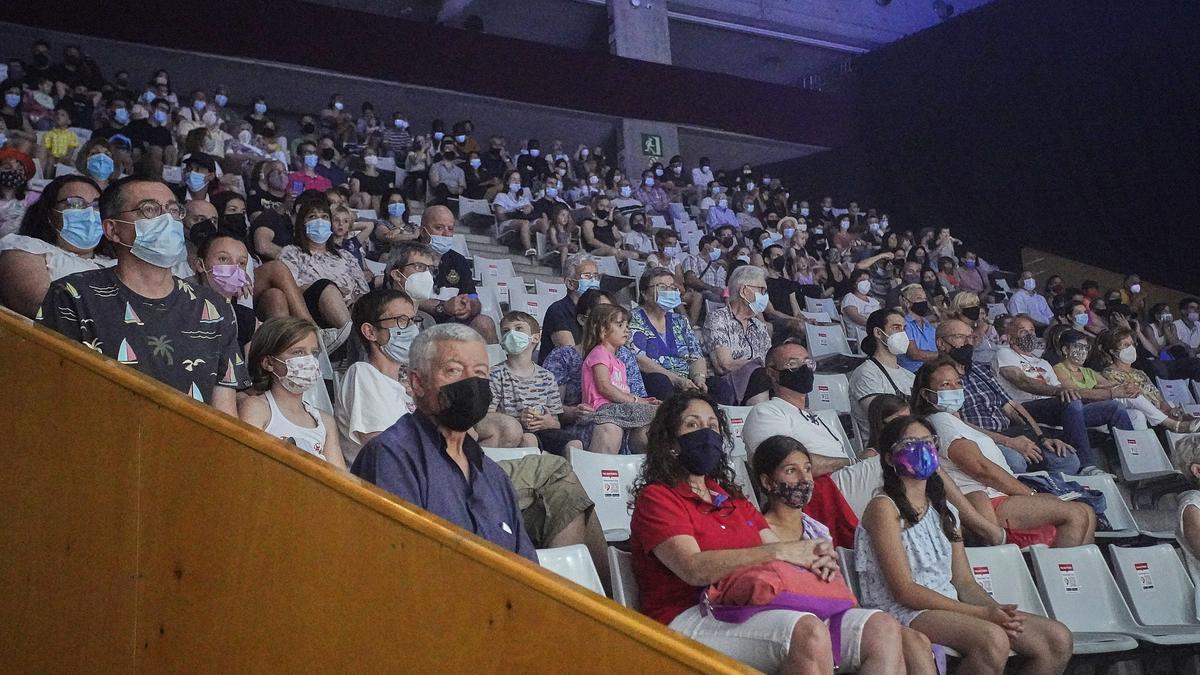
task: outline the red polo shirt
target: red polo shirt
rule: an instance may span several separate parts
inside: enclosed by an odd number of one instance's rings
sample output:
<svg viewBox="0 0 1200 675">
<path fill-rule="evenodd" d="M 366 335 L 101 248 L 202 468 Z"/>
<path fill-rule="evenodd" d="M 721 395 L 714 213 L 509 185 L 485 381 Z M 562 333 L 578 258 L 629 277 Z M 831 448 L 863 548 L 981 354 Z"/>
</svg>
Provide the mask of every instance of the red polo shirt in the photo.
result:
<svg viewBox="0 0 1200 675">
<path fill-rule="evenodd" d="M 707 503 L 694 493 L 685 480 L 673 487 L 655 483 L 642 489 L 635 502 L 631 526 L 632 568 L 639 587 L 639 600 L 642 613 L 667 625 L 679 614 L 698 603 L 700 589 L 690 586 L 668 569 L 653 553 L 654 548 L 673 536 L 684 535 L 695 538 L 701 551 L 746 548 L 762 545 L 761 531 L 770 527 L 761 514 L 748 500 L 731 498 L 711 479 L 706 484 L 717 496 L 720 506 Z"/>
</svg>

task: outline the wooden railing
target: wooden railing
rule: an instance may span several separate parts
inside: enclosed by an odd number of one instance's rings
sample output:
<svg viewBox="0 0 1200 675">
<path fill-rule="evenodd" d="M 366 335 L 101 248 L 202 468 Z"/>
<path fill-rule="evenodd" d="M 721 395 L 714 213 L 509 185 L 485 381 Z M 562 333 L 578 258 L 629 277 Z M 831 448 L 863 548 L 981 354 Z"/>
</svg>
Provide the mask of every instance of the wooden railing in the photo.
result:
<svg viewBox="0 0 1200 675">
<path fill-rule="evenodd" d="M 0 310 L 0 435 L 5 457 L 0 479 L 0 666 L 6 672 L 468 672 L 740 672 L 740 665 L 356 479 L 5 310 Z"/>
<path fill-rule="evenodd" d="M 1031 271 L 1037 277 L 1040 289 L 1051 274 L 1061 275 L 1067 283 L 1068 287 L 1077 287 L 1085 279 L 1095 280 L 1102 291 L 1123 288 L 1126 271 L 1117 272 L 1112 271 L 1032 247 L 1022 247 L 1021 252 L 1023 269 Z M 1176 303 L 1189 294 L 1173 289 L 1142 281 L 1143 292 L 1148 299 L 1147 310 L 1154 304 L 1161 302 L 1168 303 L 1175 318 L 1180 318 Z M 1129 271 L 1136 272 L 1136 268 Z"/>
</svg>

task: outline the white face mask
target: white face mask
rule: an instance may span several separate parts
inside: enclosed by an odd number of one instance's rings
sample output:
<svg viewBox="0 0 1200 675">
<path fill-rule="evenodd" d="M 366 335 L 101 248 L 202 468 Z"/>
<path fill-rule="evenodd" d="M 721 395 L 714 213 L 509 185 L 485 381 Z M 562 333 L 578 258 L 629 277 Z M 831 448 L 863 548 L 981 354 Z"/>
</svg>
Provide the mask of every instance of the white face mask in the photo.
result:
<svg viewBox="0 0 1200 675">
<path fill-rule="evenodd" d="M 870 281 L 866 279 L 862 279 L 856 283 L 856 289 L 859 293 L 864 294 L 869 293 L 871 289 L 871 285 Z"/>
<path fill-rule="evenodd" d="M 1036 280 L 1031 278 L 1023 280 L 1023 288 L 1028 291 L 1033 292 L 1036 288 Z"/>
<path fill-rule="evenodd" d="M 434 281 L 433 274 L 427 270 L 410 276 L 406 280 L 404 286 L 405 292 L 414 300 L 418 302 L 430 299 L 433 295 Z"/>
<path fill-rule="evenodd" d="M 887 337 L 886 345 L 890 353 L 898 356 L 906 353 L 910 343 L 910 339 L 907 335 L 905 331 L 899 331 L 892 334 Z"/>
<path fill-rule="evenodd" d="M 310 354 L 306 354 L 283 360 L 273 356 L 273 359 L 285 365 L 285 375 L 275 374 L 283 388 L 293 394 L 302 394 L 313 386 L 320 377 L 320 367 L 317 357 Z"/>
<path fill-rule="evenodd" d="M 1137 359 L 1137 352 L 1134 346 L 1130 345 L 1120 350 L 1118 357 L 1121 361 L 1127 364 L 1133 364 Z"/>
</svg>

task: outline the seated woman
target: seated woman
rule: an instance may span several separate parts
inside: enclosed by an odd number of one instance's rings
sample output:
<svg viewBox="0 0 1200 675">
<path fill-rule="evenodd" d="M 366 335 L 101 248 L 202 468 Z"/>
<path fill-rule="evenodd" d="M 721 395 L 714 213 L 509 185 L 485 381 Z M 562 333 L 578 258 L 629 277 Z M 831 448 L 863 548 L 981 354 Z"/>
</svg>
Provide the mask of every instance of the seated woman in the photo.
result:
<svg viewBox="0 0 1200 675">
<path fill-rule="evenodd" d="M 811 462 L 806 448 L 796 439 L 784 436 L 773 436 L 759 445 L 753 457 L 753 474 L 763 498 L 763 513 L 773 532 L 781 542 L 808 540 L 832 542 L 829 530 L 826 526 L 806 513 L 804 509 L 812 496 L 814 483 L 811 473 Z M 923 634 L 907 628 L 900 628 L 900 635 L 906 673 L 937 673 L 929 640 Z M 855 609 L 848 612 L 843 622 L 843 631 L 847 622 L 855 622 L 856 614 L 868 612 L 863 628 L 863 639 L 871 640 L 896 631 L 891 625 L 895 621 L 882 612 L 873 613 L 869 610 Z M 886 652 L 891 646 L 885 648 L 863 642 L 862 651 L 876 655 Z M 874 672 L 877 665 L 864 658 L 859 667 L 860 672 Z"/>
<path fill-rule="evenodd" d="M 867 335 L 867 328 L 868 319 L 872 313 L 881 308 L 880 300 L 870 294 L 872 289 L 869 270 L 857 269 L 850 274 L 851 291 L 842 298 L 841 311 L 842 315 L 847 321 L 848 337 L 853 340 L 860 340 Z"/>
<path fill-rule="evenodd" d="M 339 444 L 337 429 L 332 418 L 303 400 L 304 393 L 315 385 L 323 386 L 317 356 L 320 348 L 316 328 L 312 323 L 291 317 L 268 320 L 256 331 L 250 347 L 248 365 L 253 384 L 253 395 L 242 398 L 238 404 L 238 417 L 244 421 L 342 469 L 346 468 Z"/>
<path fill-rule="evenodd" d="M 85 176 L 69 175 L 57 178 L 49 183 L 36 201 L 26 210 L 18 232 L 0 239 L 0 303 L 12 310 L 29 317 L 34 316 L 52 281 L 71 274 L 116 265 L 115 260 L 108 256 L 108 244 L 104 240 L 98 206 L 100 192 L 95 182 Z"/>
<path fill-rule="evenodd" d="M 903 625 L 926 635 L 931 642 L 952 647 L 962 655 L 959 673 L 1004 673 L 1010 649 L 1025 657 L 1022 673 L 1063 673 L 1073 650 L 1070 630 L 1054 620 L 1018 611 L 1015 605 L 999 605 L 976 583 L 963 548 L 956 518 L 945 501 L 943 479 L 934 472 L 939 464 L 938 438 L 933 425 L 919 417 L 897 417 L 885 427 L 879 439 L 884 481 L 881 493 L 870 501 L 856 535 L 856 566 L 863 606 L 883 609 Z"/>
<path fill-rule="evenodd" d="M 729 422 L 714 400 L 698 390 L 683 391 L 661 406 L 650 428 L 649 455 L 635 484 L 631 529 L 632 568 L 640 590 L 640 611 L 676 631 L 761 671 L 793 673 L 828 673 L 834 671 L 832 645 L 827 625 L 811 613 L 785 610 L 761 611 L 742 623 L 721 622 L 697 605 L 697 589 L 713 584 L 740 568 L 775 561 L 789 562 L 827 578 L 836 568 L 835 551 L 827 541 L 810 538 L 782 543 L 762 516 L 744 497 L 728 462 L 732 443 Z M 842 666 L 856 669 L 861 663 L 876 664 L 885 672 L 904 672 L 904 662 L 894 622 L 871 621 L 872 615 L 848 611 L 843 619 L 840 646 Z"/>
<path fill-rule="evenodd" d="M 1153 375 L 1165 379 L 1183 379 L 1200 380 L 1200 360 L 1180 337 L 1178 326 L 1167 303 L 1158 303 L 1152 307 L 1141 329 L 1141 342 L 1149 354 L 1145 364 Z"/>
<path fill-rule="evenodd" d="M 370 147 L 363 150 L 362 166 L 351 175 L 350 182 L 350 204 L 352 208 L 380 210 L 383 204 L 383 196 L 392 188 L 395 177 L 394 172 L 383 173 L 377 169 L 379 159 L 375 150 Z"/>
<path fill-rule="evenodd" d="M 946 320 L 957 319 L 967 324 L 975 338 L 975 348 L 972 354 L 972 361 L 981 364 L 990 364 L 1000 344 L 999 334 L 989 318 L 976 293 L 964 290 L 958 292 L 948 301 Z"/>
<path fill-rule="evenodd" d="M 76 156 L 75 167 L 79 174 L 88 176 L 95 180 L 101 192 L 110 184 L 119 179 L 126 173 L 114 158 L 113 150 L 108 139 L 96 136 L 84 144 Z"/>
<path fill-rule="evenodd" d="M 735 269 L 729 277 L 729 294 L 728 303 L 709 312 L 705 320 L 706 350 L 713 365 L 714 375 L 708 379 L 708 387 L 718 401 L 728 405 L 752 405 L 768 399 L 771 388 L 769 377 L 763 365 L 766 354 L 771 345 L 771 331 L 768 324 L 761 318 L 769 303 L 765 269 L 745 264 Z"/>
<path fill-rule="evenodd" d="M 940 357 L 923 365 L 917 373 L 912 392 L 913 410 L 917 415 L 928 416 L 928 421 L 936 431 L 941 456 L 940 463 L 967 498 L 983 516 L 994 523 L 1003 524 L 1008 533 L 1007 541 L 1023 547 L 1035 543 L 1050 544 L 1058 548 L 1092 544 L 1096 523 L 1096 513 L 1086 504 L 1062 501 L 1053 495 L 1037 493 L 1015 478 L 1001 450 L 990 437 L 961 420 L 957 411 L 962 407 L 964 394 L 956 362 L 947 357 Z"/>
<path fill-rule="evenodd" d="M 1158 388 L 1145 373 L 1133 367 L 1133 363 L 1137 360 L 1137 352 L 1132 329 L 1116 328 L 1103 332 L 1097 340 L 1093 362 L 1103 365 L 1103 377 L 1109 382 L 1115 385 L 1133 385 L 1158 410 L 1168 418 L 1170 422 L 1163 421 L 1164 426 L 1179 433 L 1194 433 L 1200 430 L 1200 419 L 1186 413 L 1182 407 L 1173 407 L 1164 397 Z"/>
<path fill-rule="evenodd" d="M 707 366 L 699 341 L 686 317 L 674 311 L 682 304 L 681 293 L 674 274 L 666 268 L 658 267 L 647 270 L 638 281 L 641 304 L 633 310 L 629 326 L 631 337 L 630 345 L 635 354 L 648 392 L 655 398 L 666 401 L 675 391 L 694 389 L 706 390 Z"/>
<path fill-rule="evenodd" d="M 331 212 L 323 196 L 318 196 L 299 204 L 295 219 L 295 240 L 301 243 L 285 246 L 278 259 L 287 267 L 304 293 L 305 304 L 322 329 L 338 328 L 338 338 L 330 350 L 336 349 L 350 333 L 350 308 L 356 300 L 369 290 L 369 280 L 350 252 L 328 245 L 332 234 Z"/>
<path fill-rule="evenodd" d="M 631 448 L 636 452 L 643 452 L 646 444 L 645 431 L 655 412 L 656 399 L 631 393 L 624 364 L 615 353 L 629 342 L 628 311 L 619 305 L 609 304 L 594 307 L 589 314 L 584 329 L 580 352 L 585 355 L 582 365 L 582 382 L 583 402 L 595 411 L 592 416 L 593 434 L 588 450 L 600 453 L 617 454 L 623 446 L 625 430 L 629 431 Z"/>
<path fill-rule="evenodd" d="M 0 237 L 16 232 L 19 228 L 27 209 L 35 198 L 35 192 L 28 189 L 30 181 L 36 178 L 34 159 L 27 154 L 11 146 L 0 148 Z M 54 165 L 50 162 L 48 170 Z"/>
<path fill-rule="evenodd" d="M 537 252 L 533 245 L 531 230 L 544 233 L 546 229 L 544 222 L 533 222 L 534 207 L 527 192 L 522 185 L 521 173 L 517 170 L 509 171 L 506 177 L 506 190 L 495 195 L 492 205 L 497 224 L 498 240 L 502 242 L 509 241 L 515 234 L 523 248 L 525 256 L 535 257 Z"/>
<path fill-rule="evenodd" d="M 240 348 L 245 351 L 258 325 L 254 309 L 238 301 L 251 296 L 253 284 L 247 273 L 249 254 L 244 242 L 227 233 L 220 231 L 201 240 L 197 248 L 197 256 L 194 264 L 197 282 L 212 289 L 231 303 L 238 325 L 237 337 Z"/>
<path fill-rule="evenodd" d="M 420 234 L 418 225 L 410 222 L 411 213 L 405 193 L 398 188 L 389 188 L 382 193 L 378 210 L 379 220 L 375 221 L 373 228 L 372 235 L 375 241 L 384 248 L 390 247 L 398 244 L 417 240 Z"/>
<path fill-rule="evenodd" d="M 619 260 L 636 259 L 640 256 L 636 251 L 625 250 L 623 243 L 623 236 L 617 225 L 616 212 L 611 207 L 611 202 L 607 196 L 600 195 L 593 199 L 591 212 L 581 223 L 581 238 L 583 249 L 597 256 L 613 256 Z"/>
</svg>

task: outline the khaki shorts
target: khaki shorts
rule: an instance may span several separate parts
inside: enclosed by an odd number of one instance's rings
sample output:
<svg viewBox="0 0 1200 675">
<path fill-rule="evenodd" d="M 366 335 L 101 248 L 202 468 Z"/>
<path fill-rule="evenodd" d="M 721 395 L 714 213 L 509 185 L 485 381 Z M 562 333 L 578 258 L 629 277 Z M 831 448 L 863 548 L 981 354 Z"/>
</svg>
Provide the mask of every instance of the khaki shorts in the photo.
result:
<svg viewBox="0 0 1200 675">
<path fill-rule="evenodd" d="M 508 476 L 514 488 L 525 526 L 535 546 L 544 548 L 577 517 L 590 511 L 594 506 L 565 458 L 550 454 L 530 455 L 517 460 L 506 460 L 496 462 Z"/>
</svg>

